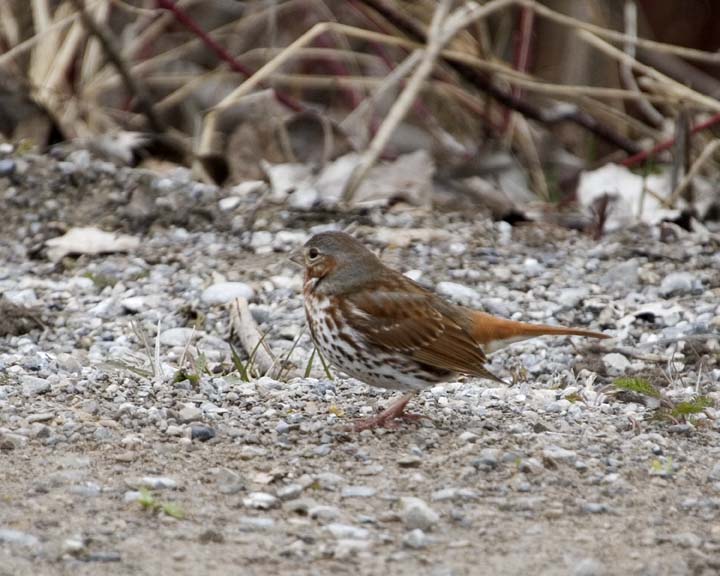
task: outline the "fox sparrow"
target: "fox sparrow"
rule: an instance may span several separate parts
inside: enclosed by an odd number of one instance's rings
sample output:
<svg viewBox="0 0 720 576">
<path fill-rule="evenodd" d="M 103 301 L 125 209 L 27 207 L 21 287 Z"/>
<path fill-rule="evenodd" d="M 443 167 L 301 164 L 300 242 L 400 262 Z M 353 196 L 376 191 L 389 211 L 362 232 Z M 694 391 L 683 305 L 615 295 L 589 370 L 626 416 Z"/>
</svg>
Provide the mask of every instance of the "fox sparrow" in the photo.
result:
<svg viewBox="0 0 720 576">
<path fill-rule="evenodd" d="M 325 232 L 314 236 L 290 258 L 305 268 L 303 293 L 307 320 L 315 345 L 329 362 L 346 373 L 370 385 L 408 392 L 376 417 L 356 422 L 356 431 L 379 426 L 392 427 L 396 418 L 414 416 L 404 413 L 405 407 L 414 394 L 425 388 L 464 374 L 502 382 L 485 368 L 486 354 L 511 343 L 542 335 L 573 335 L 604 338 L 609 336 L 587 330 L 526 323 L 508 320 L 450 303 L 398 272 L 387 267 L 370 251 L 347 233 Z"/>
</svg>

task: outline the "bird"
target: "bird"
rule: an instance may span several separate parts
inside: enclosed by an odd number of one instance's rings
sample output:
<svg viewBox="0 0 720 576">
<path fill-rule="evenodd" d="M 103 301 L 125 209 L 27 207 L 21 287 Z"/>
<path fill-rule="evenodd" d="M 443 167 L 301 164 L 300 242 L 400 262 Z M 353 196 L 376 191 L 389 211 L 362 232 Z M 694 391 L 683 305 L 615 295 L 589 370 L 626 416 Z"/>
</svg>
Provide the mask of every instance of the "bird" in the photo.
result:
<svg viewBox="0 0 720 576">
<path fill-rule="evenodd" d="M 450 302 L 385 264 L 370 250 L 349 234 L 335 230 L 313 235 L 305 244 L 290 255 L 290 260 L 304 268 L 303 295 L 307 323 L 314 344 L 325 360 L 341 371 L 371 386 L 402 391 L 403 395 L 374 417 L 358 420 L 353 428 L 357 431 L 379 427 L 396 428 L 400 418 L 414 419 L 422 416 L 404 412 L 408 402 L 422 389 L 466 375 L 505 383 L 486 368 L 487 355 L 509 344 L 544 335 L 579 336 L 603 339 L 609 335 L 589 330 L 508 320 Z"/>
</svg>

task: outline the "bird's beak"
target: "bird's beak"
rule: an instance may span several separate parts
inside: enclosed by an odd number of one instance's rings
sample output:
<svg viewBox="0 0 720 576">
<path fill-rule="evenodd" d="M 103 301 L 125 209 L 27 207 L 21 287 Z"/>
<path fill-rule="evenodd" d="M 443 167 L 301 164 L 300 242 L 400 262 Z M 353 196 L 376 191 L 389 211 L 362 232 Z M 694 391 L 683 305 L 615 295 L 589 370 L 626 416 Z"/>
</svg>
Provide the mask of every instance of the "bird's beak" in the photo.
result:
<svg viewBox="0 0 720 576">
<path fill-rule="evenodd" d="M 304 266 L 304 256 L 302 247 L 300 247 L 291 252 L 289 256 L 289 260 L 296 264 L 300 266 Z"/>
</svg>

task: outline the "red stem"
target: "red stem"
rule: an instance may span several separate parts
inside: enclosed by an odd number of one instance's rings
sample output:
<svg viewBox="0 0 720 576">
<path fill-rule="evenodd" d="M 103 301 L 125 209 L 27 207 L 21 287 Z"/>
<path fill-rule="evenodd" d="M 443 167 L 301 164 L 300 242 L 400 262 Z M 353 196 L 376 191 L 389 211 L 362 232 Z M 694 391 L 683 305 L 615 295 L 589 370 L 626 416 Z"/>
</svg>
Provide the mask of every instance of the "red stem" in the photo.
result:
<svg viewBox="0 0 720 576">
<path fill-rule="evenodd" d="M 254 71 L 237 61 L 227 50 L 208 34 L 183 10 L 177 6 L 173 0 L 155 0 L 158 6 L 172 12 L 178 22 L 179 22 L 200 38 L 204 44 L 214 52 L 217 57 L 229 64 L 232 69 L 247 78 L 253 75 Z M 304 111 L 304 107 L 295 100 L 283 94 L 273 90 L 276 100 L 288 108 L 296 112 Z"/>
<path fill-rule="evenodd" d="M 632 167 L 642 163 L 652 157 L 662 152 L 671 148 L 675 143 L 675 138 L 671 138 L 659 143 L 652 148 L 629 157 L 622 161 L 621 164 L 627 167 Z M 694 126 L 690 131 L 691 134 L 695 134 L 715 125 L 720 123 L 720 113 L 712 116 L 706 121 Z"/>
<path fill-rule="evenodd" d="M 532 44 L 532 40 L 535 17 L 535 11 L 530 7 L 525 7 L 521 8 L 518 29 L 515 34 L 514 51 L 514 68 L 519 72 L 524 73 L 528 70 L 530 63 L 530 51 Z M 507 130 L 512 112 L 509 108 L 506 108 L 503 121 L 504 125 L 503 131 Z M 513 86 L 511 90 L 512 97 L 516 100 L 520 99 L 522 95 L 522 89 L 518 86 Z"/>
</svg>

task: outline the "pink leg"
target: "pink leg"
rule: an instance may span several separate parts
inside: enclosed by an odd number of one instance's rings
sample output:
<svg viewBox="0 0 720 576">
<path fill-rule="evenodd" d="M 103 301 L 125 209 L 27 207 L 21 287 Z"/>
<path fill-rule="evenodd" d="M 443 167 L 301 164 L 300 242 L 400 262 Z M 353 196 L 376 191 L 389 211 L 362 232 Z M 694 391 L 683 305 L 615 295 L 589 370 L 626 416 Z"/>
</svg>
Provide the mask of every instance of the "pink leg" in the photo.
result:
<svg viewBox="0 0 720 576">
<path fill-rule="evenodd" d="M 373 417 L 356 421 L 353 427 L 354 431 L 358 432 L 379 427 L 390 428 L 398 428 L 397 419 L 401 419 L 417 420 L 426 416 L 409 413 L 405 413 L 404 410 L 407 404 L 415 395 L 414 391 L 401 397 L 379 414 Z"/>
</svg>

